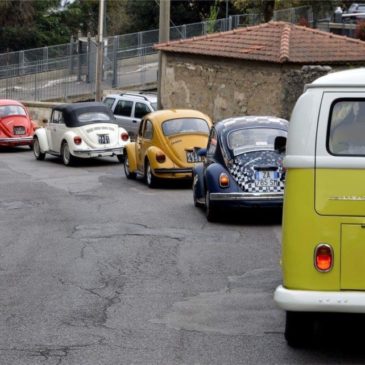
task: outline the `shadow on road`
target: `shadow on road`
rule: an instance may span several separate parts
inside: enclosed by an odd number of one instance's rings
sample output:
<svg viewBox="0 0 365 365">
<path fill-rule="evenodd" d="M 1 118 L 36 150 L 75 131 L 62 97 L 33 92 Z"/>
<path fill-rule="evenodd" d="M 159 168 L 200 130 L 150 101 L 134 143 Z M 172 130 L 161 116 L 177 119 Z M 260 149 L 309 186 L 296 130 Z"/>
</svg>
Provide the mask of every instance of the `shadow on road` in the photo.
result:
<svg viewBox="0 0 365 365">
<path fill-rule="evenodd" d="M 16 147 L 0 147 L 0 154 L 3 153 L 21 153 L 28 152 L 32 153 L 32 152 L 29 146 L 18 146 Z"/>
<path fill-rule="evenodd" d="M 314 335 L 303 349 L 297 349 L 294 351 L 311 350 L 315 353 L 318 352 L 318 357 L 336 359 L 336 363 L 341 363 L 347 359 L 353 363 L 365 363 L 364 338 L 365 318 L 365 314 L 331 313 L 316 314 Z"/>
</svg>

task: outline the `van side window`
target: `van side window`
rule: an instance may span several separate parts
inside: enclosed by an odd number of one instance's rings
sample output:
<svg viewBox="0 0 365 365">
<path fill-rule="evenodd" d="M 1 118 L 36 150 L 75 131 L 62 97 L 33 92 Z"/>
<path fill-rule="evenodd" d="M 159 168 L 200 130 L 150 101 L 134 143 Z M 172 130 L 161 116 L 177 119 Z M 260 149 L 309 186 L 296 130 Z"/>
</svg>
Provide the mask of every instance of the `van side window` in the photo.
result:
<svg viewBox="0 0 365 365">
<path fill-rule="evenodd" d="M 329 130 L 328 149 L 331 154 L 336 155 L 348 156 L 361 155 L 365 155 L 365 99 L 341 99 L 334 102 L 331 108 Z"/>
</svg>

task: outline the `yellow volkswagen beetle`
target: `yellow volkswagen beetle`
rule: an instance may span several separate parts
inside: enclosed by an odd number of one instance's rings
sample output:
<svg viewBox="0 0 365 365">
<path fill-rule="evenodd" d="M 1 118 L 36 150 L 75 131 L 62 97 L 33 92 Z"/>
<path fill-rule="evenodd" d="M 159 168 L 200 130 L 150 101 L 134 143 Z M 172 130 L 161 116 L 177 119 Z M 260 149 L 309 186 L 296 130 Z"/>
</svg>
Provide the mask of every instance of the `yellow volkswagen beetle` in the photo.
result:
<svg viewBox="0 0 365 365">
<path fill-rule="evenodd" d="M 211 119 L 206 115 L 200 111 L 185 109 L 171 109 L 155 111 L 145 116 L 141 121 L 136 139 L 136 141 L 128 144 L 125 150 L 124 170 L 125 174 L 128 179 L 134 179 L 138 176 L 142 176 L 149 187 L 156 187 L 160 179 L 192 179 L 192 170 L 194 163 L 201 161 L 201 157 L 197 154 L 198 150 L 206 147 L 210 128 L 212 124 Z"/>
</svg>

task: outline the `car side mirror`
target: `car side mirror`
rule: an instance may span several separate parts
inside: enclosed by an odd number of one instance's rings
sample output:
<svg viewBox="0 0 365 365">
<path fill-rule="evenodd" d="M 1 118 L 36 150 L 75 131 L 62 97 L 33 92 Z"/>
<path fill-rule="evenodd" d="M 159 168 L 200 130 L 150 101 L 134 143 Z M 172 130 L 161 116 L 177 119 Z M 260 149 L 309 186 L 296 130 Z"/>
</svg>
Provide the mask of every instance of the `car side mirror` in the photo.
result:
<svg viewBox="0 0 365 365">
<path fill-rule="evenodd" d="M 287 138 L 282 136 L 278 136 L 275 138 L 274 145 L 274 149 L 279 152 L 281 153 L 286 151 L 286 146 Z"/>
<path fill-rule="evenodd" d="M 42 122 L 44 125 L 48 124 L 48 121 L 45 117 L 43 120 L 42 118 Z"/>
<path fill-rule="evenodd" d="M 207 148 L 201 148 L 197 151 L 197 155 L 201 157 L 206 157 L 207 153 Z"/>
</svg>

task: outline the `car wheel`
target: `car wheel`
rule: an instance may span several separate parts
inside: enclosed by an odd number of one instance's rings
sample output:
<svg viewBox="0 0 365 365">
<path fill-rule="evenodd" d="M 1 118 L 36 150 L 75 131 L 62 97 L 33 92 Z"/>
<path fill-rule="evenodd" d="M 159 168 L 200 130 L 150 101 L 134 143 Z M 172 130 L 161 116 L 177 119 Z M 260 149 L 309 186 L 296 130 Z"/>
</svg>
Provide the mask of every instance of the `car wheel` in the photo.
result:
<svg viewBox="0 0 365 365">
<path fill-rule="evenodd" d="M 72 166 L 75 162 L 76 158 L 71 154 L 67 141 L 63 142 L 61 149 L 62 160 L 63 160 L 64 165 L 68 166 Z"/>
<path fill-rule="evenodd" d="M 37 137 L 36 136 L 33 140 L 33 145 L 32 143 L 33 148 L 33 152 L 36 159 L 39 160 L 44 160 L 46 154 L 41 152 L 39 141 Z"/>
<path fill-rule="evenodd" d="M 217 208 L 212 205 L 210 198 L 210 194 L 208 190 L 206 192 L 206 200 L 205 198 L 206 203 L 205 205 L 206 217 L 209 222 L 216 222 L 218 218 L 218 213 L 216 209 Z"/>
<path fill-rule="evenodd" d="M 124 159 L 124 169 L 125 175 L 127 178 L 128 179 L 135 179 L 136 177 L 136 173 L 130 171 L 129 163 L 128 154 L 125 154 Z"/>
<path fill-rule="evenodd" d="M 145 166 L 145 180 L 149 188 L 155 188 L 157 185 L 157 179 L 153 174 L 152 169 L 148 160 L 147 159 Z"/>
<path fill-rule="evenodd" d="M 314 319 L 312 313 L 298 312 L 286 312 L 285 338 L 289 346 L 297 348 L 302 347 L 309 344 L 313 340 L 314 330 Z"/>
<path fill-rule="evenodd" d="M 124 163 L 124 155 L 117 155 L 118 160 L 120 163 Z"/>
</svg>

